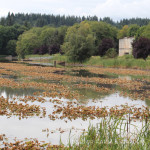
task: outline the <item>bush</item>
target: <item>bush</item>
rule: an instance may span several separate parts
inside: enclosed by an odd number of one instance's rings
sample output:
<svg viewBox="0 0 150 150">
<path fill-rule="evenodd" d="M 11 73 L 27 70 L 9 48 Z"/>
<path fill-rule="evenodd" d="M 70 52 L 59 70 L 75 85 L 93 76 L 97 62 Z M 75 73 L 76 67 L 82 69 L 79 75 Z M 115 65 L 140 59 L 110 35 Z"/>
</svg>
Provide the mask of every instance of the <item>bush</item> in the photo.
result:
<svg viewBox="0 0 150 150">
<path fill-rule="evenodd" d="M 110 48 L 109 50 L 108 48 L 108 52 L 107 50 L 105 56 L 107 56 L 109 58 L 115 58 L 117 55 L 116 49 L 112 48 Z"/>
<path fill-rule="evenodd" d="M 9 54 L 13 56 L 14 56 L 18 55 L 16 53 L 16 42 L 18 41 L 14 40 L 9 40 L 7 44 L 6 49 L 8 53 Z"/>
<path fill-rule="evenodd" d="M 99 47 L 99 54 L 101 57 L 105 55 L 108 50 L 108 49 L 113 48 L 114 48 L 114 43 L 112 39 L 106 38 L 102 40 L 102 42 Z"/>
<path fill-rule="evenodd" d="M 133 53 L 132 53 L 135 59 L 136 58 L 141 58 L 146 59 L 150 53 L 150 39 L 142 37 L 134 41 L 132 45 L 133 45 Z"/>
<path fill-rule="evenodd" d="M 55 54 L 60 52 L 60 45 L 54 44 L 50 46 L 49 49 L 49 53 L 50 55 Z"/>
</svg>

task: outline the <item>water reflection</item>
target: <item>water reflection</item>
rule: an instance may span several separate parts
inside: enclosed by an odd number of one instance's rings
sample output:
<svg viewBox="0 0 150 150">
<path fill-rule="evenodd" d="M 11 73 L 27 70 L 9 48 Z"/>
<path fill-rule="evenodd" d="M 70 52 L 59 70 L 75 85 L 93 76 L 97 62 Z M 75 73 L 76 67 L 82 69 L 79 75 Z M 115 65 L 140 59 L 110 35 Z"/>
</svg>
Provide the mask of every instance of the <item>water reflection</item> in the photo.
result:
<svg viewBox="0 0 150 150">
<path fill-rule="evenodd" d="M 78 138 L 84 130 L 87 130 L 90 124 L 94 125 L 94 126 L 100 122 L 100 117 L 99 119 L 97 118 L 93 120 L 89 119 L 85 120 L 82 120 L 81 118 L 74 120 L 68 120 L 67 118 L 63 119 L 65 120 L 57 119 L 53 121 L 49 119 L 48 115 L 52 113 L 54 108 L 55 103 L 50 103 L 48 100 L 50 99 L 45 97 L 46 100 L 47 98 L 47 102 L 43 103 L 35 102 L 28 102 L 28 104 L 40 105 L 41 107 L 45 107 L 46 109 L 47 114 L 44 119 L 37 116 L 26 118 L 20 120 L 15 116 L 10 117 L 12 118 L 8 118 L 5 116 L 0 116 L 0 134 L 4 134 L 8 137 L 9 141 L 12 141 L 16 136 L 18 140 L 22 140 L 26 138 L 35 138 L 39 140 L 40 141 L 50 142 L 53 144 L 59 144 L 61 137 L 61 139 L 64 144 L 68 144 L 69 135 L 71 130 L 71 139 L 73 142 L 74 138 L 78 139 Z M 136 107 L 142 107 L 143 105 L 146 106 L 146 102 L 139 100 L 131 100 L 131 99 L 127 97 L 125 98 L 119 95 L 119 93 L 115 93 L 103 98 L 97 99 L 96 101 L 90 100 L 86 103 L 81 105 L 90 106 L 96 106 L 103 107 L 107 106 L 108 107 L 112 107 L 116 105 L 122 105 L 126 104 L 130 106 L 136 105 Z M 132 123 L 138 125 L 138 127 L 140 127 L 142 123 L 138 123 L 134 122 Z M 70 100 L 64 99 L 60 99 L 65 103 Z M 45 129 L 49 129 L 47 131 L 43 132 Z"/>
<path fill-rule="evenodd" d="M 87 70 L 83 69 L 79 69 L 81 70 L 73 70 L 67 73 L 72 76 L 83 77 L 89 77 L 89 78 L 93 77 L 106 78 L 118 78 L 114 75 L 112 75 L 100 74 L 92 73 Z"/>
<path fill-rule="evenodd" d="M 29 96 L 33 95 L 34 92 L 39 92 L 37 91 L 42 92 L 44 91 L 42 90 L 37 89 L 39 90 L 37 90 L 33 88 L 24 88 L 16 89 L 15 87 L 15 89 L 8 87 L 0 87 L 0 95 L 6 98 L 11 98 L 15 96 L 19 96 L 20 97 L 25 96 Z"/>
<path fill-rule="evenodd" d="M 106 92 L 108 93 L 104 92 L 98 92 L 94 90 L 85 88 L 77 88 L 73 90 L 79 91 L 77 92 L 81 95 L 79 100 L 82 102 L 87 103 L 88 101 L 89 100 L 100 99 L 110 95 L 111 93 Z M 83 94 L 83 98 L 82 96 Z"/>
<path fill-rule="evenodd" d="M 145 100 L 146 105 L 149 106 L 150 106 L 150 100 Z"/>
<path fill-rule="evenodd" d="M 98 124 L 101 120 L 97 118 L 93 120 L 88 119 L 84 121 L 81 118 L 71 121 L 66 118 L 63 120 L 57 119 L 53 121 L 49 119 L 48 115 L 52 113 L 54 109 L 54 104 L 49 101 L 52 97 L 44 99 L 48 100 L 44 103 L 36 102 L 28 102 L 29 106 L 31 104 L 38 105 L 41 107 L 45 107 L 47 113 L 44 119 L 37 116 L 31 117 L 25 119 L 19 120 L 19 118 L 15 116 L 10 117 L 12 118 L 7 118 L 7 116 L 0 116 L 0 134 L 6 134 L 10 141 L 15 138 L 22 140 L 25 138 L 36 138 L 41 141 L 51 142 L 53 144 L 59 144 L 60 138 L 64 144 L 67 144 L 68 142 L 70 131 L 71 129 L 71 138 L 78 137 L 84 129 L 87 130 L 90 123 L 94 125 Z M 93 89 L 83 88 L 74 88 L 73 83 L 61 83 L 67 86 L 72 88 L 72 91 L 77 91 L 81 96 L 79 100 L 80 104 L 88 106 L 108 107 L 112 107 L 116 105 L 123 105 L 127 104 L 127 105 L 131 106 L 135 105 L 137 107 L 150 106 L 150 100 L 143 101 L 139 100 L 133 100 L 128 97 L 119 96 L 119 92 L 117 92 L 118 87 L 114 84 L 102 84 L 90 83 L 100 87 L 104 87 L 110 89 L 106 92 L 102 91 L 97 92 L 97 91 Z M 0 95 L 6 98 L 10 99 L 17 95 L 16 102 L 21 97 L 33 95 L 34 92 L 43 92 L 43 90 L 36 89 L 32 88 L 27 88 L 15 89 L 7 87 L 0 87 Z M 74 70 L 69 73 L 69 75 L 82 77 L 91 77 L 112 78 L 116 78 L 116 76 L 110 75 L 99 74 L 91 73 L 86 70 Z M 41 79 L 34 79 L 35 82 L 57 83 L 58 81 L 49 80 Z M 128 80 L 133 79 L 129 76 L 118 76 L 121 78 Z M 58 71 L 53 73 L 62 74 L 66 74 L 69 72 L 63 71 Z M 60 99 L 64 103 L 71 100 L 64 99 Z M 50 132 L 41 132 L 46 129 Z M 139 126 L 142 124 L 138 124 Z M 3 77 L 6 78 L 7 76 Z"/>
<path fill-rule="evenodd" d="M 53 64 L 51 63 L 38 62 L 28 62 L 27 64 L 35 66 L 53 66 Z"/>
</svg>

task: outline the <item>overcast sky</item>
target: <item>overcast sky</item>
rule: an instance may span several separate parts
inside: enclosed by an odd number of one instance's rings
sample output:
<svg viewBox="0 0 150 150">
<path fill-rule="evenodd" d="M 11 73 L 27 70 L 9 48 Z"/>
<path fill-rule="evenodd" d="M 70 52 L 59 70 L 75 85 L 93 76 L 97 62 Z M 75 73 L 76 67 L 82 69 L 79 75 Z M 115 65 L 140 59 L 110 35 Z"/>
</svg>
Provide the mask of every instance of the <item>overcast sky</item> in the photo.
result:
<svg viewBox="0 0 150 150">
<path fill-rule="evenodd" d="M 9 11 L 15 13 L 19 13 L 17 12 L 24 13 L 32 13 L 53 14 L 58 15 L 56 14 L 65 15 L 72 15 L 81 16 L 85 15 L 85 16 L 89 15 L 91 16 L 95 15 L 102 18 L 105 17 L 110 17 L 114 20 L 118 20 L 124 18 L 140 17 L 145 18 L 150 18 L 150 0 L 0 0 L 0 17 L 5 16 L 7 15 Z"/>
</svg>

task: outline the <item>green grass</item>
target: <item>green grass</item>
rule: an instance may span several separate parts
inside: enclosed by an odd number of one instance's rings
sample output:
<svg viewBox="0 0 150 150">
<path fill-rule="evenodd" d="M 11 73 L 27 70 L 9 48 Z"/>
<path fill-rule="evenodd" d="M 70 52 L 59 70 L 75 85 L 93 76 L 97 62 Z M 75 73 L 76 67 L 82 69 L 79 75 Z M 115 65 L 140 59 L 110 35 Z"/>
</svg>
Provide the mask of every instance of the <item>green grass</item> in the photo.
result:
<svg viewBox="0 0 150 150">
<path fill-rule="evenodd" d="M 142 59 L 135 59 L 131 57 L 127 56 L 129 57 L 126 56 L 113 58 L 102 58 L 98 56 L 94 56 L 90 58 L 89 61 L 88 61 L 83 64 L 88 65 L 94 65 L 104 67 L 112 67 L 125 68 L 129 68 L 144 69 L 150 69 L 150 59 L 149 57 L 146 61 Z"/>
<path fill-rule="evenodd" d="M 84 65 L 93 66 L 108 67 L 123 68 L 127 68 L 144 69 L 150 69 L 150 55 L 146 60 L 146 61 L 142 59 L 134 59 L 133 56 L 129 55 L 125 55 L 125 56 L 113 58 L 109 58 L 97 56 L 92 56 L 90 59 L 83 63 Z M 68 63 L 73 63 L 71 62 L 70 62 L 67 56 L 58 54 L 54 54 L 56 55 L 52 55 L 52 59 L 50 60 L 55 60 L 59 62 L 63 62 L 64 61 Z M 35 57 L 44 57 L 51 56 L 47 54 L 45 55 L 27 55 L 26 58 Z"/>
<path fill-rule="evenodd" d="M 64 55 L 56 54 L 54 55 L 52 55 L 52 60 L 55 60 L 61 62 L 65 62 L 63 61 L 68 62 L 69 62 L 68 57 Z"/>
<path fill-rule="evenodd" d="M 42 55 L 36 54 L 32 54 L 34 55 L 26 55 L 25 57 L 26 59 L 30 58 L 39 57 L 47 57 L 51 55 L 47 54 Z"/>
<path fill-rule="evenodd" d="M 6 61 L 5 57 L 9 55 L 0 55 L 0 61 Z"/>
<path fill-rule="evenodd" d="M 70 149 L 83 150 L 100 150 L 98 149 L 107 150 L 149 150 L 150 148 L 150 122 L 144 125 L 140 131 L 133 133 L 132 134 L 129 130 L 129 124 L 122 119 L 123 118 L 119 119 L 112 118 L 108 119 L 102 119 L 98 125 L 97 126 L 97 127 L 90 126 L 88 129 L 88 131 L 82 134 L 78 142 L 69 145 Z"/>
</svg>

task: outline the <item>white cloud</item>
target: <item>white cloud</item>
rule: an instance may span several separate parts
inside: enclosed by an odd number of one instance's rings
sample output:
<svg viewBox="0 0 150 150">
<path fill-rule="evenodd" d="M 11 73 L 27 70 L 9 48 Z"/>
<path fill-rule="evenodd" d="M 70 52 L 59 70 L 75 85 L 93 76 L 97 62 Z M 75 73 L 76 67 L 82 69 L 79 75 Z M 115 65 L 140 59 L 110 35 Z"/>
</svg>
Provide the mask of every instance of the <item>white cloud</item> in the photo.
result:
<svg viewBox="0 0 150 150">
<path fill-rule="evenodd" d="M 89 15 L 91 16 L 96 15 L 99 17 L 104 17 L 108 16 L 114 19 L 115 20 L 123 18 L 140 17 L 148 17 L 150 18 L 149 8 L 150 4 L 150 0 L 10 0 L 6 0 L 1 2 L 0 9 L 0 16 L 6 16 L 10 10 L 10 12 L 12 12 L 16 13 L 20 12 L 29 13 L 44 13 L 48 14 L 73 15 L 81 16 L 85 15 L 85 16 Z"/>
<path fill-rule="evenodd" d="M 1 8 L 0 11 L 0 17 L 5 17 L 8 13 L 9 12 L 13 12 L 13 10 L 12 10 L 5 8 Z M 14 13 L 15 13 L 16 12 L 14 12 Z"/>
<path fill-rule="evenodd" d="M 150 17 L 149 10 L 150 1 L 148 0 L 141 0 L 143 1 L 137 0 L 128 1 L 116 0 L 107 0 L 103 3 L 99 3 L 93 11 L 92 13 L 98 15 L 96 16 L 104 17 L 108 16 L 114 19 L 123 18 L 140 17 Z"/>
</svg>

